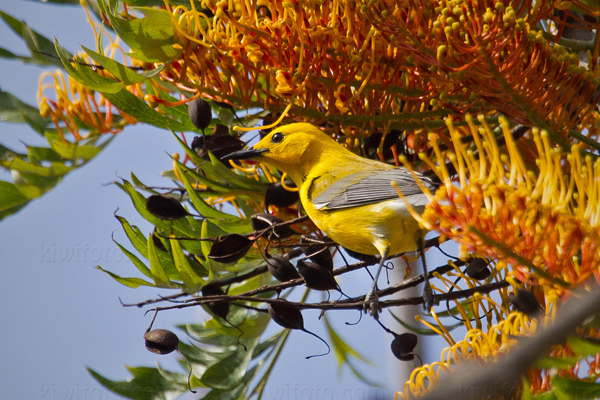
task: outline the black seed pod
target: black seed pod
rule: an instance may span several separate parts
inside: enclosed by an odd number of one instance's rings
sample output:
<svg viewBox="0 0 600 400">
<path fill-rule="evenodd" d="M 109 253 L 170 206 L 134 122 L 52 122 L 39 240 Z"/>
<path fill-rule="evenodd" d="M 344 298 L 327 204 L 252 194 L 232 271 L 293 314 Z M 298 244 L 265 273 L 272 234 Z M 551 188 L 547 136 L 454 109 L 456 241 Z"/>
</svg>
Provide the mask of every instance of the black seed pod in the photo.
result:
<svg viewBox="0 0 600 400">
<path fill-rule="evenodd" d="M 307 287 L 317 290 L 340 290 L 338 285 L 331 270 L 324 268 L 317 264 L 312 262 L 306 262 L 302 260 L 298 260 L 297 267 L 300 274 L 304 279 Z"/>
<path fill-rule="evenodd" d="M 285 189 L 282 185 L 280 181 L 278 181 L 269 185 L 266 192 L 265 199 L 265 209 L 272 205 L 282 208 L 288 207 L 298 202 L 299 200 L 299 195 L 297 191 L 292 192 Z M 295 184 L 292 182 L 286 181 L 286 185 L 289 187 L 295 187 Z"/>
<path fill-rule="evenodd" d="M 394 339 L 391 344 L 391 350 L 395 357 L 402 361 L 410 361 L 414 359 L 415 355 L 413 351 L 419 341 L 416 335 L 412 333 L 405 333 L 400 335 L 394 335 Z"/>
<path fill-rule="evenodd" d="M 321 340 L 327 347 L 327 352 L 322 354 L 314 355 L 306 357 L 308 359 L 313 357 L 327 355 L 330 351 L 329 345 L 319 336 L 305 329 L 302 315 L 300 310 L 286 303 L 286 301 L 268 304 L 268 311 L 273 321 L 283 327 L 289 329 L 294 329 L 303 331 Z"/>
<path fill-rule="evenodd" d="M 160 250 L 166 252 L 168 251 L 158 236 L 154 233 L 153 232 L 151 236 L 155 247 Z"/>
<path fill-rule="evenodd" d="M 199 129 L 203 131 L 207 127 L 210 125 L 212 118 L 211 108 L 208 102 L 200 98 L 196 98 L 188 103 L 188 114 L 192 123 Z"/>
<path fill-rule="evenodd" d="M 244 236 L 237 234 L 231 234 L 229 235 L 221 236 L 214 241 L 209 252 L 208 258 L 221 263 L 232 263 L 244 257 L 254 243 L 254 241 Z"/>
<path fill-rule="evenodd" d="M 468 265 L 464 272 L 468 277 L 478 280 L 485 280 L 492 274 L 488 267 L 488 263 L 485 259 L 481 258 L 475 258 L 470 260 Z"/>
<path fill-rule="evenodd" d="M 198 136 L 193 139 L 191 147 L 194 150 L 205 160 L 209 160 L 210 158 L 207 151 L 210 151 L 213 155 L 219 159 L 233 152 L 241 150 L 244 148 L 244 143 L 237 137 L 229 134 L 229 128 L 220 124 L 216 124 L 212 135 L 208 136 Z"/>
<path fill-rule="evenodd" d="M 224 319 L 226 319 L 230 309 L 230 303 L 209 303 L 205 306 L 215 315 Z M 225 295 L 224 291 L 217 285 L 209 284 L 204 286 L 201 290 L 202 296 L 206 296 Z"/>
<path fill-rule="evenodd" d="M 312 261 L 322 267 L 332 271 L 334 266 L 332 257 L 330 252 L 328 246 L 321 244 L 322 240 L 315 239 L 309 236 L 301 236 L 300 240 L 300 244 L 307 244 L 316 243 L 311 246 L 302 246 L 301 249 L 304 254 Z M 326 238 L 323 240 L 328 241 L 328 239 Z"/>
<path fill-rule="evenodd" d="M 259 213 L 251 216 L 251 222 L 252 226 L 255 231 L 261 231 L 268 228 L 285 221 L 276 216 L 266 213 Z M 273 233 L 275 237 L 281 239 L 286 238 L 292 235 L 296 234 L 296 232 L 288 226 L 277 226 L 273 228 Z"/>
<path fill-rule="evenodd" d="M 300 278 L 299 274 L 293 265 L 283 256 L 277 255 L 273 255 L 265 254 L 265 258 L 269 272 L 271 273 L 273 277 L 281 282 L 286 282 L 295 279 Z"/>
<path fill-rule="evenodd" d="M 178 349 L 179 340 L 177 336 L 172 332 L 168 330 L 161 329 L 157 329 L 148 332 L 144 335 L 145 343 L 146 348 L 150 351 L 154 353 L 163 355 L 168 354 Z"/>
<path fill-rule="evenodd" d="M 172 197 L 165 195 L 151 195 L 146 200 L 146 210 L 158 218 L 165 220 L 174 220 L 184 218 L 189 214 L 181 204 L 179 201 Z"/>
<path fill-rule="evenodd" d="M 532 292 L 522 289 L 518 289 L 516 295 L 509 295 L 509 302 L 519 311 L 523 312 L 529 316 L 533 316 L 542 310 L 542 306 Z"/>
<path fill-rule="evenodd" d="M 299 309 L 286 304 L 274 303 L 268 304 L 268 311 L 273 321 L 279 325 L 285 328 L 289 329 L 293 329 L 304 330 L 304 324 L 302 315 Z"/>
</svg>

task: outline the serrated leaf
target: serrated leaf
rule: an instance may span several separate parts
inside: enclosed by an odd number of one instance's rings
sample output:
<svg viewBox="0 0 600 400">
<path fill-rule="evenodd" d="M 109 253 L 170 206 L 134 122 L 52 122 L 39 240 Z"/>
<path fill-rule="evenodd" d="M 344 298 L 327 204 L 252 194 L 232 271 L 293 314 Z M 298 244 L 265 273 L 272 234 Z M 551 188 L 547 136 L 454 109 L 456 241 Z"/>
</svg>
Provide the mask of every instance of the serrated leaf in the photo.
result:
<svg viewBox="0 0 600 400">
<path fill-rule="evenodd" d="M 164 69 L 165 64 L 151 70 L 138 73 L 124 65 L 110 58 L 96 52 L 84 46 L 82 46 L 85 52 L 96 62 L 103 67 L 126 86 L 134 84 L 140 83 L 159 74 Z"/>
<path fill-rule="evenodd" d="M 136 288 L 140 286 L 146 286 L 155 287 L 156 285 L 152 283 L 146 281 L 140 278 L 132 277 L 122 277 L 116 274 L 104 269 L 99 266 L 96 266 L 97 269 L 101 271 L 106 273 L 118 282 L 128 287 L 132 288 Z"/>
</svg>

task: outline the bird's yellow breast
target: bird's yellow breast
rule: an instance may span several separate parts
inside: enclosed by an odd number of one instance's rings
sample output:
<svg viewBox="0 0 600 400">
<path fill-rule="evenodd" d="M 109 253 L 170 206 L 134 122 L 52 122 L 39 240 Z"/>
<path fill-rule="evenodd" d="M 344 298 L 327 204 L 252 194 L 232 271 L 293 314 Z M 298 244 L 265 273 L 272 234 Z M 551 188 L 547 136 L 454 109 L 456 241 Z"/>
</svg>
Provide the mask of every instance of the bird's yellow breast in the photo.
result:
<svg viewBox="0 0 600 400">
<path fill-rule="evenodd" d="M 307 190 L 300 190 L 301 201 L 308 215 L 315 224 L 321 230 L 331 239 L 337 243 L 355 252 L 369 255 L 394 254 L 417 250 L 418 242 L 424 235 L 425 231 L 420 228 L 417 221 L 407 211 L 404 202 L 400 198 L 362 206 L 330 210 L 317 210 L 307 196 Z"/>
</svg>

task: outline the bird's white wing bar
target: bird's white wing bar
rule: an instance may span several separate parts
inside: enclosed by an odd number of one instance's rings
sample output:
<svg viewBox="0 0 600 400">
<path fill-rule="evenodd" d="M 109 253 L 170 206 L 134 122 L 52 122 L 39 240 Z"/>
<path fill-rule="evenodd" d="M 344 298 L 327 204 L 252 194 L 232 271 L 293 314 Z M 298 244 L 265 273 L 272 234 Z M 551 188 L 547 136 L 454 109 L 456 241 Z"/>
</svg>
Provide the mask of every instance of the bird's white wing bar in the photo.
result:
<svg viewBox="0 0 600 400">
<path fill-rule="evenodd" d="M 392 199 L 399 198 L 398 194 L 390 182 L 396 182 L 399 189 L 407 199 L 412 196 L 425 197 L 421 189 L 414 179 L 412 174 L 406 168 L 397 168 L 373 174 L 373 171 L 362 171 L 343 177 L 332 184 L 320 194 L 313 199 L 314 206 L 320 210 L 328 210 L 346 208 L 376 203 Z M 424 185 L 434 190 L 436 185 L 427 178 L 421 178 Z M 420 198 L 417 205 L 423 205 L 427 203 Z"/>
</svg>

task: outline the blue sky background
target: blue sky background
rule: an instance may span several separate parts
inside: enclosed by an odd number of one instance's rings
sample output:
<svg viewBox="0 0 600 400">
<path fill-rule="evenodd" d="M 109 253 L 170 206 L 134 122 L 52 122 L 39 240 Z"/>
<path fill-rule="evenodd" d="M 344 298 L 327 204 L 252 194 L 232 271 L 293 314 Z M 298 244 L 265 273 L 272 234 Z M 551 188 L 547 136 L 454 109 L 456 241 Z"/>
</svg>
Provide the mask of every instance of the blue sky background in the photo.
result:
<svg viewBox="0 0 600 400">
<path fill-rule="evenodd" d="M 166 185 L 158 175 L 172 165 L 168 155 L 181 150 L 169 132 L 140 125 L 125 130 L 102 152 L 88 164 L 67 176 L 57 187 L 16 214 L 0 222 L 0 322 L 0 380 L 3 399 L 114 399 L 118 397 L 100 386 L 85 370 L 86 365 L 113 379 L 126 379 L 129 375 L 124 366 L 154 365 L 158 359 L 168 368 L 180 371 L 173 355 L 158 357 L 145 349 L 142 336 L 151 319 L 138 308 L 123 308 L 117 301 L 134 302 L 156 297 L 160 292 L 155 289 L 131 289 L 124 287 L 93 267 L 97 264 L 121 275 L 134 275 L 136 270 L 111 240 L 111 234 L 123 245 L 129 244 L 113 214 L 114 210 L 147 233 L 153 228 L 138 216 L 125 193 L 110 183 L 118 176 L 127 177 L 132 171 L 146 184 Z M 302 332 L 294 331 L 268 386 L 265 399 L 369 399 L 386 392 L 385 398 L 391 398 L 391 391 L 374 391 L 355 379 L 346 367 L 339 375 L 334 354 L 305 361 L 305 356 L 323 352 L 323 345 L 314 338 Z M 94 48 L 94 36 L 80 7 L 48 5 L 36 1 L 1 0 L 0 10 L 28 23 L 31 28 L 50 38 L 56 37 L 64 48 L 77 52 L 79 44 Z M 368 356 L 378 367 L 360 367 L 365 375 L 389 388 L 400 388 L 403 384 L 399 371 L 404 365 L 390 356 L 389 347 L 392 337 L 386 334 L 368 317 L 356 327 L 345 327 L 344 322 L 358 319 L 355 313 L 330 313 L 331 319 L 347 340 Z M 35 104 L 39 76 L 43 69 L 0 58 L 0 87 L 31 104 Z M 27 127 L 0 122 L 0 143 L 18 151 L 24 151 L 24 144 L 45 145 L 45 141 Z M 205 317 L 199 309 L 161 313 L 153 327 L 169 329 L 175 324 L 198 321 Z M 351 296 L 367 292 L 370 281 L 364 271 L 358 271 L 340 280 L 343 290 Z M 19 54 L 27 54 L 26 46 L 4 24 L 0 22 L 0 46 Z M 306 328 L 323 335 L 317 312 L 306 312 L 304 316 Z M 0 179 L 10 180 L 8 173 L 0 172 Z"/>
</svg>

